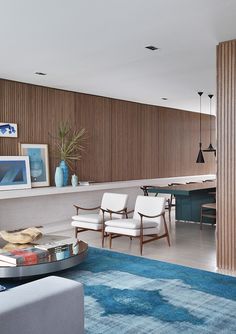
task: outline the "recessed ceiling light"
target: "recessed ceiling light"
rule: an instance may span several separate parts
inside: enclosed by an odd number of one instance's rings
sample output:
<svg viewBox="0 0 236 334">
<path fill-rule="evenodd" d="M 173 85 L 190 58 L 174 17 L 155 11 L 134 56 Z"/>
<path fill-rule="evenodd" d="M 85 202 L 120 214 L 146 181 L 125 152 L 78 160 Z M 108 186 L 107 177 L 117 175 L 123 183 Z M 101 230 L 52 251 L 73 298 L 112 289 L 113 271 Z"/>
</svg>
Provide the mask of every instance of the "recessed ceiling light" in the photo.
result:
<svg viewBox="0 0 236 334">
<path fill-rule="evenodd" d="M 169 99 L 165 97 L 164 97 L 160 98 L 165 101 Z"/>
<path fill-rule="evenodd" d="M 151 45 L 150 46 L 146 46 L 145 48 L 150 50 L 153 51 L 160 49 L 159 48 Z"/>
<path fill-rule="evenodd" d="M 43 76 L 48 74 L 41 72 L 40 72 L 35 72 L 36 75 L 40 75 Z"/>
</svg>

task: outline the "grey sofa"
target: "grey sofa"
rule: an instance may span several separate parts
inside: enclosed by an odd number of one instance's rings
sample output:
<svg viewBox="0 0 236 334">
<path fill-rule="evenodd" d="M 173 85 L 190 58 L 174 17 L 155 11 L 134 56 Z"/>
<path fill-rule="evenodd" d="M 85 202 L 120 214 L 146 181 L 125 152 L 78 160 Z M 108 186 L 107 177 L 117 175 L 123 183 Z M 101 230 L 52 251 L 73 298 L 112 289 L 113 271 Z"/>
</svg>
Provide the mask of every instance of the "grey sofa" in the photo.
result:
<svg viewBox="0 0 236 334">
<path fill-rule="evenodd" d="M 68 279 L 54 276 L 50 276 L 8 290 L 0 293 L 0 334 L 64 334 L 68 333 L 73 334 L 84 334 L 84 297 L 82 284 Z"/>
</svg>

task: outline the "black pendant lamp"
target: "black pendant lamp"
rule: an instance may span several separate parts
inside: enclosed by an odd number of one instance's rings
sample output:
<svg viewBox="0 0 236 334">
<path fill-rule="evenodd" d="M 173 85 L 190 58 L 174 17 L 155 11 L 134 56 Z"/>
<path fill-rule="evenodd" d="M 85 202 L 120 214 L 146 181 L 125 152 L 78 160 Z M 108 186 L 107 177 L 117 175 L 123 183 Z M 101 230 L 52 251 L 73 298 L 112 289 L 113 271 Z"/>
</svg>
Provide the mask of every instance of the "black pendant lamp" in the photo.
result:
<svg viewBox="0 0 236 334">
<path fill-rule="evenodd" d="M 201 133 L 201 97 L 203 93 L 204 92 L 198 92 L 198 93 L 200 100 L 200 135 L 199 139 L 200 137 L 199 144 L 199 152 L 197 158 L 196 163 L 205 163 L 202 151 Z"/>
<path fill-rule="evenodd" d="M 209 128 L 210 134 L 210 143 L 207 149 L 203 150 L 205 152 L 212 152 L 216 153 L 216 149 L 213 147 L 212 142 L 212 128 L 211 124 L 212 126 L 211 122 L 212 124 L 211 115 L 211 104 L 213 96 L 213 94 L 209 94 L 208 96 L 210 100 L 210 130 Z"/>
</svg>

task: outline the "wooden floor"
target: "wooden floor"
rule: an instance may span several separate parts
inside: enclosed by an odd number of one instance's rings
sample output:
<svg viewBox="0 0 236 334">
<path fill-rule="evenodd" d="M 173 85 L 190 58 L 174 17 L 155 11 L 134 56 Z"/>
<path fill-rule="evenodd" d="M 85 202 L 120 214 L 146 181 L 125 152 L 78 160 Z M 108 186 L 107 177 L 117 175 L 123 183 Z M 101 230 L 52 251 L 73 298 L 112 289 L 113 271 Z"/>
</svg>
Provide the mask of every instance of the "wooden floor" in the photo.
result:
<svg viewBox="0 0 236 334">
<path fill-rule="evenodd" d="M 220 270 L 216 269 L 216 256 L 215 233 L 215 228 L 210 225 L 204 225 L 201 232 L 199 225 L 200 224 L 184 222 L 174 222 L 174 212 L 172 218 L 172 223 L 169 229 L 171 240 L 171 247 L 169 247 L 165 239 L 154 241 L 144 245 L 143 257 L 149 258 L 200 269 L 229 275 L 236 276 L 236 272 Z M 112 249 L 116 251 L 140 256 L 138 239 L 133 239 L 131 242 L 128 237 L 121 237 L 113 240 Z M 101 238 L 99 233 L 95 232 L 82 232 L 80 238 L 86 242 L 91 246 L 97 247 L 101 247 Z M 70 236 L 74 236 L 74 231 L 71 227 L 70 229 L 58 232 L 61 234 Z M 108 239 L 105 242 L 105 247 L 108 248 Z"/>
</svg>

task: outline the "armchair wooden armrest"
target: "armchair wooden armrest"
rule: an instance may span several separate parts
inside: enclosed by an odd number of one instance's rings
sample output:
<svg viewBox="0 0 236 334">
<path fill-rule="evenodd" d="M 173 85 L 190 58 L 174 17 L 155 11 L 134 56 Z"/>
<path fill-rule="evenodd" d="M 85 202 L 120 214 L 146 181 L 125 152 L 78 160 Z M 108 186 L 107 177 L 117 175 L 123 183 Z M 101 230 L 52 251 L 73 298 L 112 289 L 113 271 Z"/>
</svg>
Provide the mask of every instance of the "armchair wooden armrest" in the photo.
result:
<svg viewBox="0 0 236 334">
<path fill-rule="evenodd" d="M 103 211 L 103 215 L 105 212 L 110 214 L 110 218 L 112 219 L 112 214 L 125 215 L 126 217 L 127 218 L 128 218 L 128 214 L 132 213 L 135 210 L 127 211 L 127 208 L 125 208 L 118 211 L 114 211 L 109 209 L 100 209 Z"/>
<path fill-rule="evenodd" d="M 101 207 L 99 206 L 91 208 L 84 208 L 77 205 L 73 205 L 76 209 L 77 211 L 77 215 L 79 210 L 91 211 L 99 209 L 101 209 Z"/>
<path fill-rule="evenodd" d="M 152 216 L 146 215 L 139 212 L 138 213 L 142 219 L 142 217 L 149 218 L 155 218 L 165 215 L 165 212 L 163 212 L 160 214 Z"/>
</svg>

